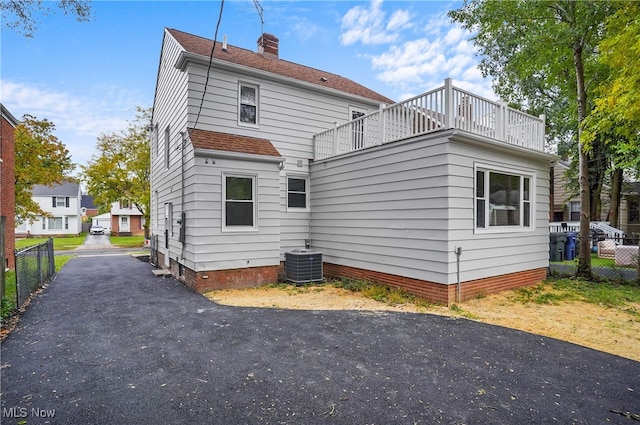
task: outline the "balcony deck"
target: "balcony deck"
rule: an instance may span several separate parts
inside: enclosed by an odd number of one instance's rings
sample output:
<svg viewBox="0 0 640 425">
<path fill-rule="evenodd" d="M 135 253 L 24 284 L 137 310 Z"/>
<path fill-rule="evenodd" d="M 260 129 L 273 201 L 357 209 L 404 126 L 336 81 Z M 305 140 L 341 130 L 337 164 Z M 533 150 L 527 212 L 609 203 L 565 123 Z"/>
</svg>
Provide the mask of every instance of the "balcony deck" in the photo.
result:
<svg viewBox="0 0 640 425">
<path fill-rule="evenodd" d="M 447 79 L 444 86 L 407 100 L 386 107 L 318 134 L 314 135 L 314 159 L 318 160 L 437 131 L 444 129 L 458 129 L 482 136 L 533 150 L 544 151 L 544 116 L 536 117 L 509 107 L 505 103 L 491 101 L 453 86 L 451 79 Z"/>
</svg>

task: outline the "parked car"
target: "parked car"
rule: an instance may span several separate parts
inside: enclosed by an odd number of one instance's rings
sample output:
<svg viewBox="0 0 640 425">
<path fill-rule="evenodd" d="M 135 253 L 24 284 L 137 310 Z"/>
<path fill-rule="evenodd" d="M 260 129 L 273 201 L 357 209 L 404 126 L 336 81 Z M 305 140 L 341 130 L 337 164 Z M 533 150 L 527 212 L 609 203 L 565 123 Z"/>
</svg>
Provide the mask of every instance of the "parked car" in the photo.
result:
<svg viewBox="0 0 640 425">
<path fill-rule="evenodd" d="M 93 225 L 90 229 L 90 234 L 93 235 L 101 234 L 104 235 L 105 233 L 105 229 L 103 226 L 99 225 Z"/>
</svg>

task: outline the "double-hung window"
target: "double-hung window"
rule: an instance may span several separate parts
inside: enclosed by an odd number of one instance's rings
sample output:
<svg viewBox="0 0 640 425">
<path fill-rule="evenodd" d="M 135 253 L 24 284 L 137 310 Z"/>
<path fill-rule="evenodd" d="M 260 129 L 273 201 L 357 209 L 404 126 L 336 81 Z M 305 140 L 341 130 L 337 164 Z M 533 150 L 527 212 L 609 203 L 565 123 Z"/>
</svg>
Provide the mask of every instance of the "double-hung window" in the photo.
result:
<svg viewBox="0 0 640 425">
<path fill-rule="evenodd" d="M 308 209 L 308 179 L 301 176 L 288 176 L 287 181 L 287 209 Z"/>
<path fill-rule="evenodd" d="M 168 126 L 165 130 L 164 145 L 165 152 L 164 150 L 165 167 L 168 169 L 170 165 L 170 128 Z"/>
<path fill-rule="evenodd" d="M 256 177 L 248 175 L 225 174 L 223 177 L 223 198 L 224 202 L 223 211 L 223 222 L 224 228 L 236 230 L 256 229 L 256 207 L 255 203 L 256 197 Z"/>
<path fill-rule="evenodd" d="M 631 223 L 636 224 L 640 223 L 640 198 L 628 198 L 628 222 Z"/>
<path fill-rule="evenodd" d="M 258 126 L 259 108 L 259 90 L 257 85 L 243 83 L 239 83 L 239 102 L 238 121 L 240 125 L 251 126 Z"/>
<path fill-rule="evenodd" d="M 534 209 L 532 194 L 533 176 L 519 173 L 499 171 L 477 166 L 475 182 L 475 229 L 514 229 L 532 229 L 532 217 Z"/>
<path fill-rule="evenodd" d="M 61 217 L 49 217 L 48 220 L 48 229 L 51 230 L 62 230 L 63 228 L 63 218 Z"/>
<path fill-rule="evenodd" d="M 366 110 L 354 107 L 350 107 L 349 114 L 350 114 L 352 139 L 352 148 L 355 150 L 363 148 L 365 144 L 365 122 L 362 120 L 357 120 L 366 114 Z"/>
<path fill-rule="evenodd" d="M 60 208 L 69 207 L 69 197 L 52 197 L 52 207 L 56 208 Z"/>
</svg>

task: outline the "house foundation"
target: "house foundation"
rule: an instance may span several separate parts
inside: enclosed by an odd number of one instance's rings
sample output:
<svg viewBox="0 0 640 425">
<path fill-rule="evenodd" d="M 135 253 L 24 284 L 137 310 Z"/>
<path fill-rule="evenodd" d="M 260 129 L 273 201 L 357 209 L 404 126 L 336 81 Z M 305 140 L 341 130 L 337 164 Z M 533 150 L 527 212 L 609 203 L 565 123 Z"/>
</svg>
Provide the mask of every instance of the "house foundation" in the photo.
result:
<svg viewBox="0 0 640 425">
<path fill-rule="evenodd" d="M 196 271 L 183 266 L 171 258 L 170 263 L 171 274 L 195 292 L 203 293 L 215 290 L 251 288 L 270 284 L 277 283 L 279 274 L 280 266 L 277 265 L 220 270 Z"/>
<path fill-rule="evenodd" d="M 409 293 L 439 304 L 450 305 L 456 302 L 458 298 L 457 294 L 458 284 L 443 284 L 422 280 L 347 266 L 328 263 L 324 262 L 323 266 L 325 276 L 335 278 L 344 278 L 368 280 L 403 289 Z M 547 275 L 547 268 L 540 268 L 463 282 L 461 284 L 460 300 L 464 301 L 479 296 L 536 284 L 545 279 Z"/>
</svg>

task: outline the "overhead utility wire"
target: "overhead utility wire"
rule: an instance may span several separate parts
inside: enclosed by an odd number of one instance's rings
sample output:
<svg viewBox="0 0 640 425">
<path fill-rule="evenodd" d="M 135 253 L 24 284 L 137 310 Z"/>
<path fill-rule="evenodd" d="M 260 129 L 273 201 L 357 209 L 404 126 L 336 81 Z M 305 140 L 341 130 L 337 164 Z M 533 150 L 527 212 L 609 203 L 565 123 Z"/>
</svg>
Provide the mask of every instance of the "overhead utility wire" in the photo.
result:
<svg viewBox="0 0 640 425">
<path fill-rule="evenodd" d="M 209 77 L 213 59 L 213 56 L 215 49 L 217 41 L 217 37 L 222 15 L 223 11 L 224 4 L 224 0 L 221 1 L 221 2 L 218 20 L 216 26 L 214 37 L 213 44 L 210 55 L 205 84 L 201 101 L 196 119 L 194 126 L 194 129 L 196 129 L 202 109 L 208 85 Z"/>
<path fill-rule="evenodd" d="M 253 2 L 260 17 L 261 23 L 261 34 L 264 34 L 264 10 L 258 1 L 259 0 L 253 0 Z"/>
</svg>

